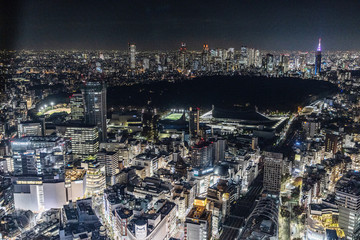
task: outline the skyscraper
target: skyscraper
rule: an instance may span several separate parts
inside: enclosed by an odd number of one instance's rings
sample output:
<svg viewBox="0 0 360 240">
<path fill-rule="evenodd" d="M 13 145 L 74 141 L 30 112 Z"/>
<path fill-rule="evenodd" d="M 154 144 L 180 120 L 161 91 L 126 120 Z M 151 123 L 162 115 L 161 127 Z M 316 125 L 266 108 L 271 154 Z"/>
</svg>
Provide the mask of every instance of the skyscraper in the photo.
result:
<svg viewBox="0 0 360 240">
<path fill-rule="evenodd" d="M 84 119 L 84 106 L 83 95 L 80 93 L 74 93 L 70 98 L 71 117 L 72 120 L 78 120 L 83 121 Z"/>
<path fill-rule="evenodd" d="M 199 130 L 199 121 L 200 115 L 199 110 L 201 109 L 197 108 L 194 108 L 190 107 L 189 112 L 189 133 L 192 138 L 198 137 L 200 133 Z"/>
<path fill-rule="evenodd" d="M 92 125 L 96 125 L 99 130 L 99 137 L 100 141 L 105 141 L 107 136 L 107 129 L 106 122 L 107 116 L 106 93 L 106 85 L 102 84 L 98 82 L 87 82 L 82 89 L 84 99 L 85 119 L 85 124 Z"/>
<path fill-rule="evenodd" d="M 186 47 L 186 43 L 183 43 L 182 41 L 181 46 L 179 52 L 179 66 L 182 71 L 186 70 L 185 69 L 186 63 L 186 53 L 187 49 Z"/>
<path fill-rule="evenodd" d="M 281 187 L 282 164 L 283 155 L 281 153 L 265 152 L 264 165 L 264 189 L 273 192 L 279 192 Z"/>
<path fill-rule="evenodd" d="M 78 156 L 82 156 L 85 158 L 90 155 L 96 155 L 99 149 L 99 141 L 98 130 L 97 126 L 93 125 L 88 126 L 86 125 L 68 125 L 70 126 L 66 126 L 65 137 L 66 138 L 71 140 L 72 153 Z"/>
<path fill-rule="evenodd" d="M 360 177 L 358 172 L 354 171 L 349 171 L 336 183 L 335 190 L 335 195 L 336 203 L 338 207 L 339 211 L 339 215 L 338 219 L 339 223 L 339 226 L 343 229 L 347 239 L 360 239 L 360 195 L 359 191 Z"/>
<path fill-rule="evenodd" d="M 129 43 L 130 59 L 130 67 L 131 69 L 135 69 L 136 63 L 135 54 L 136 56 L 136 46 L 135 44 L 131 44 Z"/>
<path fill-rule="evenodd" d="M 321 71 L 321 50 L 322 52 L 321 45 L 321 38 L 319 38 L 319 42 L 317 50 L 315 54 L 315 75 L 318 75 Z"/>
</svg>

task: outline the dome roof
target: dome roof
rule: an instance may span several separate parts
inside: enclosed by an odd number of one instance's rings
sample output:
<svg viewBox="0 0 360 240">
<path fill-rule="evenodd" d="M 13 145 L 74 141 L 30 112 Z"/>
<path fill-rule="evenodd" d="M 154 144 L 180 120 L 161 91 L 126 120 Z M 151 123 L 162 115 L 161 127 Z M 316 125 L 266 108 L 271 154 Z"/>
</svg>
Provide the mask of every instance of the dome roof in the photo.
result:
<svg viewBox="0 0 360 240">
<path fill-rule="evenodd" d="M 225 176 L 223 177 L 229 176 L 229 171 L 228 173 L 229 167 L 229 166 L 224 164 L 220 164 L 214 167 L 214 174 L 220 176 Z"/>
</svg>

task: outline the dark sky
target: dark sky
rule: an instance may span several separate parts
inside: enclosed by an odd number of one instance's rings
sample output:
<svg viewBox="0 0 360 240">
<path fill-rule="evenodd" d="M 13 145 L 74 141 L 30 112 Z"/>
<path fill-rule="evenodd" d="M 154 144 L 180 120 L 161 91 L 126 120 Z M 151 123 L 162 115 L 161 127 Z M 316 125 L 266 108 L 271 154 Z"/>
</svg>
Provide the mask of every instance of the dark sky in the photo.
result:
<svg viewBox="0 0 360 240">
<path fill-rule="evenodd" d="M 181 0 L 169 0 L 165 1 L 155 0 L 105 0 L 89 1 L 73 0 L 69 1 L 49 0 L 26 0 L 22 1 L 12 0 L 1 0 L 0 11 L 0 48 L 27 49 L 127 49 L 127 42 L 135 42 L 138 50 L 154 50 L 177 49 L 182 41 L 186 42 L 189 49 L 200 49 L 203 43 L 207 42 L 211 48 L 224 48 L 233 47 L 238 48 L 242 45 L 261 49 L 276 50 L 316 50 L 317 39 L 322 36 L 323 50 L 360 50 L 360 0 L 354 0 L 236 0 L 232 1 L 222 0 L 213 1 Z"/>
</svg>

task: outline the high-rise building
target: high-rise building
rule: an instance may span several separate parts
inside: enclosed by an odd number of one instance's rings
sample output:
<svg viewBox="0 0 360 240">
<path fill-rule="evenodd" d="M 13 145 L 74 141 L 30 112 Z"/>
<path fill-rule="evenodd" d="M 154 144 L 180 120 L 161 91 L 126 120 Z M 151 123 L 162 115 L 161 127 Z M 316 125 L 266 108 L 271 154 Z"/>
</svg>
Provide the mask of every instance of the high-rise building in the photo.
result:
<svg viewBox="0 0 360 240">
<path fill-rule="evenodd" d="M 106 85 L 98 82 L 87 82 L 82 89 L 84 99 L 85 115 L 85 123 L 89 125 L 96 125 L 99 130 L 99 137 L 100 141 L 106 141 L 107 135 L 107 128 L 106 121 L 107 117 L 106 90 Z"/>
<path fill-rule="evenodd" d="M 255 53 L 255 65 L 257 68 L 261 68 L 262 66 L 262 59 L 261 55 L 260 50 L 256 50 Z"/>
<path fill-rule="evenodd" d="M 71 112 L 70 117 L 71 115 L 71 120 L 78 120 L 83 121 L 84 119 L 84 103 L 83 94 L 79 93 L 75 93 L 71 96 L 70 97 L 70 104 Z"/>
<path fill-rule="evenodd" d="M 270 72 L 274 70 L 274 56 L 271 54 L 267 54 L 266 57 L 266 69 L 269 73 Z"/>
<path fill-rule="evenodd" d="M 326 134 L 325 143 L 325 152 L 332 152 L 334 154 L 338 151 L 337 146 L 338 148 L 338 136 L 334 134 Z"/>
<path fill-rule="evenodd" d="M 11 147 L 13 154 L 13 163 L 14 175 L 49 175 L 54 176 L 54 173 L 61 171 L 61 166 L 63 166 L 63 150 L 63 142 L 60 138 L 51 136 L 45 137 L 33 136 L 35 137 L 25 137 L 11 140 Z"/>
<path fill-rule="evenodd" d="M 190 136 L 194 138 L 198 136 L 199 136 L 200 132 L 199 131 L 199 124 L 200 112 L 199 114 L 200 109 L 198 108 L 194 108 L 190 107 L 189 112 L 189 132 Z"/>
<path fill-rule="evenodd" d="M 248 51 L 248 67 L 252 67 L 255 66 L 255 49 L 253 48 L 249 48 Z"/>
<path fill-rule="evenodd" d="M 113 152 L 101 151 L 97 153 L 97 159 L 99 162 L 101 166 L 105 166 L 106 177 L 107 176 L 109 176 L 110 177 L 115 175 L 118 168 L 119 162 L 119 152 Z"/>
<path fill-rule="evenodd" d="M 319 38 L 319 42 L 317 50 L 315 54 L 315 75 L 318 75 L 321 71 L 321 59 L 322 55 L 321 54 L 322 50 L 321 45 L 321 38 Z"/>
<path fill-rule="evenodd" d="M 88 125 L 70 125 L 66 127 L 65 133 L 64 137 L 71 140 L 71 143 L 72 153 L 80 157 L 83 156 L 84 158 L 90 155 L 96 155 L 99 149 L 99 138 L 98 129 L 96 126 L 92 125 L 86 126 Z"/>
<path fill-rule="evenodd" d="M 203 67 L 207 70 L 208 70 L 208 66 L 210 54 L 209 46 L 208 44 L 204 44 L 203 47 L 203 49 L 201 57 L 201 61 L 202 67 Z"/>
<path fill-rule="evenodd" d="M 213 166 L 214 160 L 214 144 L 211 142 L 203 141 L 203 140 L 193 145 L 191 152 L 191 159 L 192 167 L 197 168 L 207 168 Z"/>
<path fill-rule="evenodd" d="M 344 231 L 346 239 L 360 239 L 360 194 L 359 190 L 360 180 L 360 176 L 359 172 L 354 171 L 350 171 L 342 177 L 336 184 L 335 189 L 335 200 L 339 210 L 339 216 L 338 221 L 339 225 Z"/>
<path fill-rule="evenodd" d="M 283 161 L 283 156 L 281 153 L 265 152 L 264 155 L 264 177 L 263 182 L 264 190 L 266 190 L 272 192 L 279 192 L 281 187 L 282 166 L 283 164 L 282 159 Z"/>
<path fill-rule="evenodd" d="M 225 154 L 226 140 L 222 139 L 218 139 L 214 142 L 215 148 L 214 165 L 223 161 L 224 161 L 225 157 Z"/>
<path fill-rule="evenodd" d="M 130 61 L 130 67 L 131 69 L 135 69 L 136 65 L 136 45 L 134 44 L 130 44 L 129 42 Z"/>
<path fill-rule="evenodd" d="M 179 50 L 179 61 L 178 59 L 179 64 L 178 65 L 181 70 L 184 71 L 186 67 L 186 60 L 187 54 L 186 54 L 187 52 L 186 43 L 183 42 L 182 41 L 181 46 Z"/>
</svg>

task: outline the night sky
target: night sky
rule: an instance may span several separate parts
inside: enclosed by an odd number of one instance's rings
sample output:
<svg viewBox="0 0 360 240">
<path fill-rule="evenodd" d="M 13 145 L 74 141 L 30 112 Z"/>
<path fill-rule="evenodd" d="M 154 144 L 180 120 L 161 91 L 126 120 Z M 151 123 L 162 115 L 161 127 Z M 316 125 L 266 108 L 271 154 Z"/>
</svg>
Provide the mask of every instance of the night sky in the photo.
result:
<svg viewBox="0 0 360 240">
<path fill-rule="evenodd" d="M 224 48 L 233 47 L 238 48 L 243 45 L 260 49 L 275 50 L 312 50 L 316 49 L 318 38 L 322 38 L 323 50 L 360 50 L 360 0 L 346 0 L 338 1 L 326 0 L 237 0 L 231 1 L 223 0 L 213 1 L 143 0 L 109 1 L 105 0 L 89 1 L 28 0 L 20 1 L 12 0 L 6 1 L 1 0 L 0 11 L 0 48 L 17 49 L 107 49 L 126 50 L 128 42 L 135 42 L 138 50 L 172 50 L 177 49 L 182 41 L 186 42 L 189 49 L 201 49 L 203 43 L 208 43 L 211 48 Z"/>
</svg>

